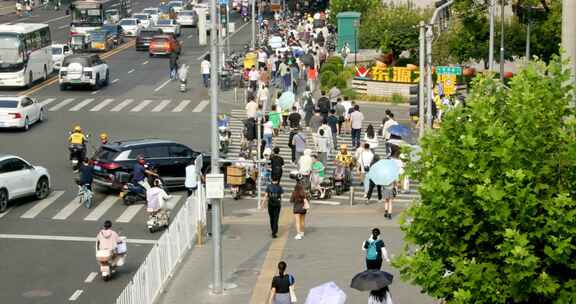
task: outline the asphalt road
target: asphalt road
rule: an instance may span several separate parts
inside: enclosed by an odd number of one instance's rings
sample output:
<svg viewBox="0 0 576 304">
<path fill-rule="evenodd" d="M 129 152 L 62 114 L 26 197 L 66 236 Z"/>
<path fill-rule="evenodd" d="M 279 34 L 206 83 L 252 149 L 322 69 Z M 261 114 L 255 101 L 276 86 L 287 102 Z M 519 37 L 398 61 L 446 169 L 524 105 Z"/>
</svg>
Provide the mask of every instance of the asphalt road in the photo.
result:
<svg viewBox="0 0 576 304">
<path fill-rule="evenodd" d="M 197 29 L 186 29 L 182 33 L 184 51 L 180 61 L 190 65 L 189 92 L 179 93 L 177 81 L 168 81 L 168 58 L 149 58 L 147 52 L 136 52 L 130 42 L 111 52 L 101 55 L 111 67 L 111 85 L 98 91 L 82 90 L 60 91 L 56 81 L 41 82 L 28 90 L 2 90 L 0 95 L 30 94 L 46 104 L 49 111 L 47 121 L 32 127 L 28 132 L 12 131 L 0 131 L 0 152 L 18 155 L 37 165 L 45 166 L 51 173 L 54 190 L 50 197 L 40 202 L 26 199 L 16 201 L 6 213 L 0 214 L 0 278 L 0 303 L 112 303 L 127 283 L 149 250 L 152 242 L 162 234 L 148 234 L 145 225 L 146 218 L 143 205 L 127 207 L 123 206 L 115 193 L 96 193 L 96 204 L 89 211 L 78 205 L 75 199 L 77 191 L 68 159 L 67 133 L 75 124 L 79 124 L 96 139 L 99 132 L 107 132 L 113 140 L 157 137 L 178 141 L 200 151 L 208 151 L 209 141 L 205 131 L 209 125 L 208 91 L 201 87 L 199 60 L 208 48 L 198 45 Z M 98 277 L 88 280 L 98 269 L 94 255 L 94 236 L 105 219 L 113 220 L 116 231 L 128 238 L 129 254 L 127 264 L 113 281 L 104 283 Z M 62 12 L 36 9 L 33 16 L 16 19 L 15 15 L 0 16 L 0 23 L 13 22 L 50 23 L 53 41 L 63 41 L 67 39 L 69 18 Z M 249 27 L 237 27 L 238 31 L 231 39 L 231 46 L 240 48 L 250 39 Z M 158 1 L 145 0 L 134 3 L 136 12 L 146 7 L 158 5 Z M 184 200 L 184 192 L 173 192 L 174 200 L 170 202 L 178 209 Z M 230 106 L 222 105 L 221 111 L 230 111 Z"/>
</svg>

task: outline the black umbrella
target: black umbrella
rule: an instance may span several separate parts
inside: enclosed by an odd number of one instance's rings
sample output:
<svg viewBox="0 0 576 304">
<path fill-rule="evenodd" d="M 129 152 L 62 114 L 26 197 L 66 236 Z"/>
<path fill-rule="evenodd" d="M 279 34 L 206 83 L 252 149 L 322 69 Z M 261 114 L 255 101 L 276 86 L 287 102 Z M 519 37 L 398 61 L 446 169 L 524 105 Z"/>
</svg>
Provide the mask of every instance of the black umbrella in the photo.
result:
<svg viewBox="0 0 576 304">
<path fill-rule="evenodd" d="M 313 56 L 309 53 L 304 55 L 301 58 L 302 63 L 307 66 L 314 66 L 314 60 Z"/>
<path fill-rule="evenodd" d="M 350 286 L 355 289 L 362 291 L 367 291 L 378 290 L 391 284 L 393 280 L 393 275 L 387 272 L 382 271 L 378 270 L 368 270 L 357 274 L 352 280 Z"/>
</svg>

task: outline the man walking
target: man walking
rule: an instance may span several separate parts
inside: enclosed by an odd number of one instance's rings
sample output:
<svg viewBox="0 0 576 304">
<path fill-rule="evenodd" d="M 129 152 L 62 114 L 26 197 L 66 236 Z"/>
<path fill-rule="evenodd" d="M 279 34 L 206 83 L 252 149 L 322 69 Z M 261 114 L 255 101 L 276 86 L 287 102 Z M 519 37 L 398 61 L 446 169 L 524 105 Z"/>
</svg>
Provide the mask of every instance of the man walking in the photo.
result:
<svg viewBox="0 0 576 304">
<path fill-rule="evenodd" d="M 177 72 L 178 68 L 178 56 L 175 52 L 171 53 L 169 62 L 170 72 L 170 79 L 172 80 L 176 79 Z"/>
<path fill-rule="evenodd" d="M 204 86 L 206 87 L 204 88 L 208 88 L 210 84 L 209 82 L 210 76 L 210 61 L 207 60 L 207 57 L 204 57 L 203 61 L 201 63 L 201 72 Z"/>
<path fill-rule="evenodd" d="M 270 225 L 272 238 L 276 238 L 278 231 L 278 225 L 279 217 L 281 209 L 281 197 L 283 193 L 283 189 L 279 184 L 279 179 L 272 178 L 272 183 L 267 186 L 265 196 L 265 200 L 267 203 L 267 207 L 270 220 Z"/>
<path fill-rule="evenodd" d="M 327 119 L 327 124 L 330 128 L 331 129 L 332 141 L 334 149 L 335 151 L 338 148 L 337 137 L 339 130 L 339 119 L 336 115 L 336 112 L 334 109 L 330 110 L 330 114 Z"/>
<path fill-rule="evenodd" d="M 352 141 L 352 145 L 356 148 L 360 147 L 360 143 L 362 124 L 364 119 L 364 115 L 363 114 L 359 109 L 360 109 L 358 104 L 354 106 L 354 110 L 355 111 L 350 114 L 351 125 Z"/>
<path fill-rule="evenodd" d="M 292 138 L 292 143 L 291 141 L 293 151 L 292 156 L 292 161 L 293 163 L 297 163 L 302 155 L 304 154 L 304 150 L 306 149 L 306 135 L 303 133 L 301 128 L 297 128 L 296 132 Z"/>
</svg>

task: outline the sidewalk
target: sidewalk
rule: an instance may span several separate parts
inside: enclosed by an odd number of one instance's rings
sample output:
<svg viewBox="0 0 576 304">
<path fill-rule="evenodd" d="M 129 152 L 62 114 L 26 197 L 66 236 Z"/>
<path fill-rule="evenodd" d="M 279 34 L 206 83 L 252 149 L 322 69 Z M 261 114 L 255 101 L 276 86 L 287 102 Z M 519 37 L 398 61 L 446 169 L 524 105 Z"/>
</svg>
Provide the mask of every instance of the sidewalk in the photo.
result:
<svg viewBox="0 0 576 304">
<path fill-rule="evenodd" d="M 0 16 L 12 14 L 15 14 L 15 8 L 16 1 L 14 0 L 6 0 L 0 2 Z"/>
<path fill-rule="evenodd" d="M 276 265 L 279 260 L 285 260 L 288 265 L 288 272 L 296 277 L 296 289 L 300 304 L 304 303 L 309 289 L 328 281 L 335 281 L 337 285 L 345 291 L 348 297 L 347 303 L 366 303 L 368 294 L 348 288 L 351 279 L 356 273 L 364 270 L 364 256 L 360 245 L 369 235 L 371 228 L 377 227 L 381 229 L 383 238 L 392 256 L 396 256 L 400 251 L 402 244 L 402 235 L 398 223 L 398 213 L 407 207 L 407 203 L 395 205 L 393 220 L 383 219 L 382 204 L 345 206 L 312 205 L 312 210 L 306 220 L 306 237 L 302 240 L 294 240 L 295 230 L 290 206 L 285 204 L 282 211 L 280 233 L 277 239 L 270 239 L 267 211 L 254 211 L 254 200 L 224 201 L 225 208 L 223 245 L 224 281 L 239 286 L 218 296 L 210 294 L 208 286 L 211 282 L 212 248 L 210 242 L 204 247 L 194 248 L 157 302 L 163 304 L 188 303 L 192 298 L 196 304 L 220 303 L 224 304 L 241 303 L 262 304 L 266 302 L 271 280 L 276 271 Z M 395 303 L 434 303 L 433 299 L 421 294 L 418 288 L 402 282 L 397 272 L 384 262 L 383 269 L 394 274 L 395 280 L 391 288 Z"/>
</svg>

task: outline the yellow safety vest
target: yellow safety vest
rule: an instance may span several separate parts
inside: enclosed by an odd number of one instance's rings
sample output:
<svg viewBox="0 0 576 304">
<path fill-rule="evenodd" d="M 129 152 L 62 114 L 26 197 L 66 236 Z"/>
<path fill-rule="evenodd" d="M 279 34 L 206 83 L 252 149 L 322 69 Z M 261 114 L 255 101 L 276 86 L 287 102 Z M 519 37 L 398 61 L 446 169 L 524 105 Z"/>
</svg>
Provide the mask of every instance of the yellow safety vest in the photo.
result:
<svg viewBox="0 0 576 304">
<path fill-rule="evenodd" d="M 85 138 L 85 136 L 81 133 L 74 133 L 70 135 L 69 140 L 70 144 L 84 144 Z"/>
</svg>

